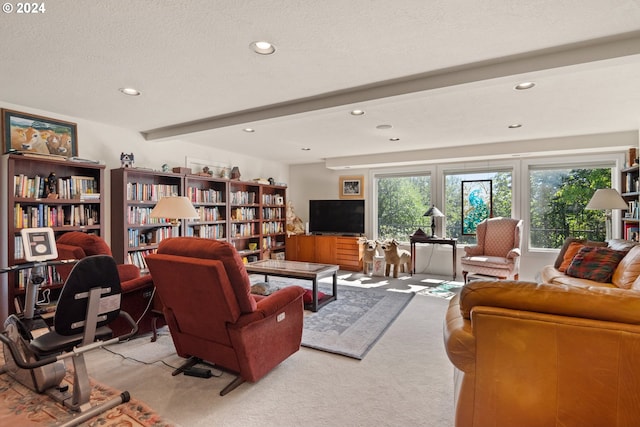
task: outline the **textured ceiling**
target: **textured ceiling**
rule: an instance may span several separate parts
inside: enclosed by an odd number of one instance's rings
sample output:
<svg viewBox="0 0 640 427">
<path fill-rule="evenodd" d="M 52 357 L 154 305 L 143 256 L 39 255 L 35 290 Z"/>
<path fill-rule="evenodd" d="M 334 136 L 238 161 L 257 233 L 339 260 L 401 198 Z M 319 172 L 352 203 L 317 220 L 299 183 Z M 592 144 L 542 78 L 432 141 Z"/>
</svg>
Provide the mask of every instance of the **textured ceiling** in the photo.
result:
<svg viewBox="0 0 640 427">
<path fill-rule="evenodd" d="M 151 141 L 161 138 L 185 141 L 297 164 L 366 153 L 382 153 L 639 129 L 640 121 L 640 0 L 513 1 L 509 0 L 404 0 L 246 1 L 176 0 L 168 1 L 114 0 L 99 2 L 84 0 L 45 1 L 46 13 L 37 15 L 3 14 L 0 18 L 0 100 L 140 131 Z M 253 54 L 248 44 L 259 39 L 271 40 L 278 49 L 273 56 Z M 523 93 L 512 89 L 521 80 L 535 80 L 537 87 Z M 142 91 L 142 97 L 125 97 L 116 89 L 130 85 Z M 366 114 L 357 118 L 348 114 L 351 108 L 365 109 Z M 507 129 L 511 123 L 523 123 L 522 129 Z M 247 125 L 257 130 L 251 134 L 241 131 Z M 390 124 L 392 129 L 378 130 L 379 124 Z"/>
</svg>

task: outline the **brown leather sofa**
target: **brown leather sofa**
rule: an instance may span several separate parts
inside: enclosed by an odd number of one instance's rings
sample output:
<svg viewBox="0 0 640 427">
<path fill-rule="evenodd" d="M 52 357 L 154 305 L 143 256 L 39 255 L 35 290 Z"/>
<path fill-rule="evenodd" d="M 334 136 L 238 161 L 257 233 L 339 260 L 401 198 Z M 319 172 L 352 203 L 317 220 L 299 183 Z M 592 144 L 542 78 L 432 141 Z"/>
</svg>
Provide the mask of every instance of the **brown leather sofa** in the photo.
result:
<svg viewBox="0 0 640 427">
<path fill-rule="evenodd" d="M 559 426 L 568 427 L 616 427 L 640 425 L 640 301 L 640 291 L 598 286 L 574 286 L 512 281 L 474 281 L 463 288 L 460 295 L 451 299 L 444 326 L 444 340 L 447 354 L 454 366 L 455 402 L 455 425 L 459 427 Z"/>
<path fill-rule="evenodd" d="M 568 238 L 561 249 L 553 265 L 548 265 L 544 267 L 540 273 L 540 281 L 544 283 L 569 285 L 574 286 L 598 286 L 640 290 L 640 247 L 637 243 L 621 239 L 613 239 L 606 242 L 598 242 L 579 239 Z M 571 249 L 570 245 L 580 245 L 592 247 L 605 247 L 614 250 L 627 253 L 615 267 L 610 281 L 602 282 L 574 276 L 567 274 L 564 268 L 570 260 L 565 255 L 565 254 L 570 258 L 571 254 Z"/>
</svg>

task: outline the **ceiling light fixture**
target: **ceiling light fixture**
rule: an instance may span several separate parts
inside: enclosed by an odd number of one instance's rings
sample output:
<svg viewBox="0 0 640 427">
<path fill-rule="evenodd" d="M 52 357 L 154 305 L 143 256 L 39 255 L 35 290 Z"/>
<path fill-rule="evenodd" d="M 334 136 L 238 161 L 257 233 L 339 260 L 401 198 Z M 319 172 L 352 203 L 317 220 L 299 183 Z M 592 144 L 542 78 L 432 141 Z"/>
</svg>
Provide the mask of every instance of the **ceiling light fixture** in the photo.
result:
<svg viewBox="0 0 640 427">
<path fill-rule="evenodd" d="M 141 95 L 141 92 L 134 88 L 126 87 L 128 88 L 119 88 L 119 91 L 124 94 L 130 96 L 137 96 Z"/>
<path fill-rule="evenodd" d="M 249 133 L 254 133 L 255 131 L 255 129 L 247 127 L 248 128 L 244 128 L 243 131 Z"/>
<path fill-rule="evenodd" d="M 518 84 L 513 88 L 516 90 L 525 90 L 533 88 L 535 85 L 535 83 L 533 82 L 523 82 Z"/>
<path fill-rule="evenodd" d="M 250 47 L 254 52 L 259 54 L 262 55 L 270 55 L 274 53 L 276 49 L 274 45 L 268 42 L 264 41 L 251 42 Z"/>
<path fill-rule="evenodd" d="M 390 140 L 388 141 L 396 142 L 400 140 L 401 139 L 397 137 L 393 137 L 388 139 Z"/>
<path fill-rule="evenodd" d="M 356 116 L 360 116 L 365 114 L 365 111 L 363 110 L 355 109 L 350 112 L 350 114 Z"/>
<path fill-rule="evenodd" d="M 303 151 L 311 151 L 311 148 L 305 147 L 300 149 Z"/>
<path fill-rule="evenodd" d="M 512 124 L 507 127 L 510 129 L 514 129 L 521 128 L 522 126 L 522 124 Z"/>
<path fill-rule="evenodd" d="M 392 125 L 388 124 L 382 124 L 377 126 L 376 125 L 376 129 L 383 130 L 392 128 Z"/>
</svg>

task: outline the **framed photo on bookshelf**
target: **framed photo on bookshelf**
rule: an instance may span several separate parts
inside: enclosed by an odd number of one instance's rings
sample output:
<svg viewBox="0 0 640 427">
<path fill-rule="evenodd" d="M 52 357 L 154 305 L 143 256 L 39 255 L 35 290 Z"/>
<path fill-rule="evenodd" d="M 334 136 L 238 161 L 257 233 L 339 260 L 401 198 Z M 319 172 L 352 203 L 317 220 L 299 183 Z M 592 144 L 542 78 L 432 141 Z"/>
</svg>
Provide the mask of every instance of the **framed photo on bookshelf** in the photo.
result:
<svg viewBox="0 0 640 427">
<path fill-rule="evenodd" d="M 78 155 L 77 131 L 77 124 L 73 123 L 1 108 L 2 134 L 4 153 L 16 151 L 46 155 L 53 155 L 67 157 L 74 157 Z"/>
</svg>

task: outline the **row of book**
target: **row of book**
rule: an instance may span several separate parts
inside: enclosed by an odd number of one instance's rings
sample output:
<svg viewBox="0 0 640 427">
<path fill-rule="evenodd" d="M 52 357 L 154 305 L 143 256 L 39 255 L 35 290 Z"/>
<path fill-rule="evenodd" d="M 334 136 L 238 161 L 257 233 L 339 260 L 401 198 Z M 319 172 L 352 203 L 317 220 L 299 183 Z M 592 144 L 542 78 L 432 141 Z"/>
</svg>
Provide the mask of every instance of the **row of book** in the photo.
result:
<svg viewBox="0 0 640 427">
<path fill-rule="evenodd" d="M 241 207 L 243 208 L 236 208 L 232 209 L 232 214 L 231 216 L 233 220 L 244 220 L 246 221 L 251 220 L 255 220 L 257 217 L 257 213 L 255 208 Z"/>
<path fill-rule="evenodd" d="M 635 200 L 633 201 L 628 201 L 628 205 L 629 207 L 626 213 L 625 214 L 625 218 L 640 219 L 640 209 L 638 203 L 639 202 Z"/>
<path fill-rule="evenodd" d="M 225 219 L 220 213 L 218 207 L 205 207 L 201 206 L 196 209 L 199 215 L 199 219 L 194 221 L 221 221 Z"/>
<path fill-rule="evenodd" d="M 84 195 L 97 194 L 99 199 L 99 191 L 98 184 L 94 177 L 86 176 L 74 176 L 57 178 L 52 176 L 46 177 L 36 175 L 33 177 L 29 177 L 23 174 L 14 175 L 14 196 L 24 198 L 45 198 L 51 192 L 57 194 L 59 198 L 66 199 L 79 199 Z M 49 181 L 54 180 L 54 185 Z"/>
<path fill-rule="evenodd" d="M 152 209 L 151 207 L 147 207 L 129 206 L 127 212 L 127 221 L 128 225 L 136 225 L 159 224 L 167 224 L 168 220 L 164 218 L 151 218 L 150 216 Z"/>
<path fill-rule="evenodd" d="M 241 223 L 237 224 L 232 224 L 231 235 L 237 237 L 248 237 L 252 236 L 256 234 L 256 223 Z"/>
<path fill-rule="evenodd" d="M 194 187 L 188 187 L 186 197 L 193 203 L 224 203 L 223 192 L 213 189 L 201 189 Z"/>
<path fill-rule="evenodd" d="M 154 253 L 158 250 L 154 249 L 150 249 L 148 250 L 143 250 L 131 252 L 130 251 L 127 255 L 126 263 L 135 265 L 142 270 L 149 270 L 145 259 L 147 255 Z"/>
<path fill-rule="evenodd" d="M 162 227 L 151 230 L 128 229 L 128 246 L 131 248 L 153 244 L 157 244 L 165 238 L 172 237 L 173 235 L 173 227 Z"/>
<path fill-rule="evenodd" d="M 225 239 L 225 229 L 224 225 L 201 225 L 199 226 L 193 226 L 187 227 L 186 234 L 188 236 L 192 236 L 204 238 L 217 239 Z"/>
<path fill-rule="evenodd" d="M 263 219 L 282 219 L 283 217 L 283 209 L 281 208 L 263 208 Z"/>
<path fill-rule="evenodd" d="M 83 205 L 53 206 L 46 204 L 40 204 L 32 206 L 23 206 L 19 203 L 14 204 L 14 228 L 46 227 L 79 226 L 90 226 L 99 224 L 100 207 L 96 205 Z"/>
<path fill-rule="evenodd" d="M 282 222 L 263 222 L 262 225 L 262 234 L 270 234 L 283 233 L 284 231 L 284 226 Z"/>
<path fill-rule="evenodd" d="M 49 285 L 62 283 L 62 279 L 55 266 L 45 266 L 44 282 L 40 285 Z M 16 280 L 15 285 L 17 289 L 25 289 L 27 284 L 29 283 L 29 279 L 31 271 L 30 269 L 25 269 L 16 271 Z"/>
<path fill-rule="evenodd" d="M 127 191 L 127 200 L 134 201 L 158 201 L 163 197 L 179 195 L 179 185 L 163 184 L 127 183 L 126 193 Z"/>
<path fill-rule="evenodd" d="M 274 194 L 263 194 L 262 198 L 263 200 L 263 204 L 272 205 L 284 205 L 284 198 L 282 195 Z"/>
<path fill-rule="evenodd" d="M 241 205 L 242 204 L 256 204 L 255 197 L 256 196 L 255 192 L 239 191 L 230 193 L 231 200 L 231 204 Z"/>
<path fill-rule="evenodd" d="M 637 242 L 640 241 L 640 228 L 639 224 L 635 223 L 625 223 L 624 236 L 625 239 Z"/>
</svg>

